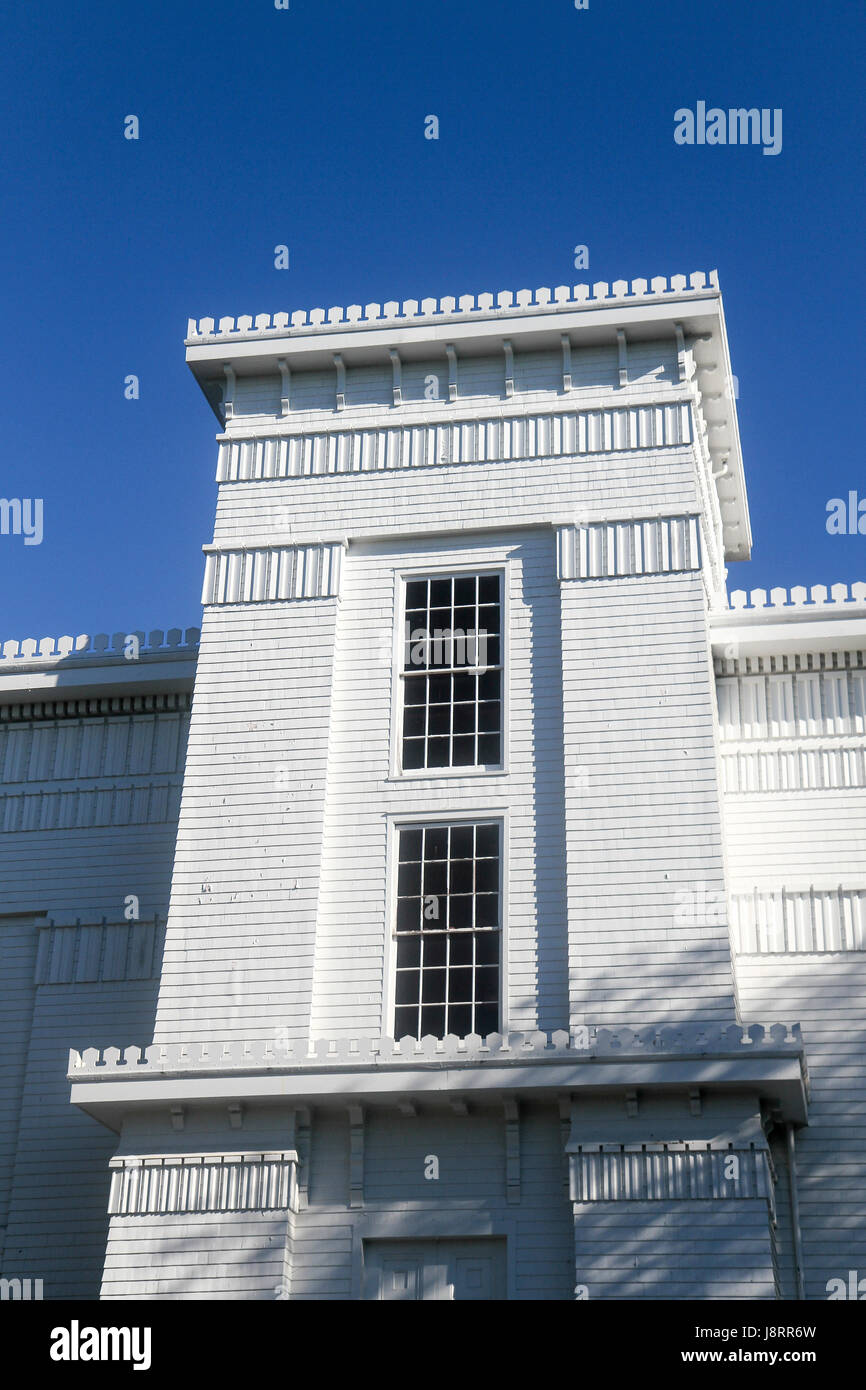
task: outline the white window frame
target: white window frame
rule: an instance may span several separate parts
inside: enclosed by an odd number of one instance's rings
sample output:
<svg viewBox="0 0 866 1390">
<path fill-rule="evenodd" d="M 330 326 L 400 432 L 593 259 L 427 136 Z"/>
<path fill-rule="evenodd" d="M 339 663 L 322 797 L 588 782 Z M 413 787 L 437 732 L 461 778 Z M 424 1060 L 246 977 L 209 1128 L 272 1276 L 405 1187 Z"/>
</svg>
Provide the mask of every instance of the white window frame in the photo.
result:
<svg viewBox="0 0 866 1390">
<path fill-rule="evenodd" d="M 508 568 L 502 561 L 489 563 L 477 562 L 458 565 L 426 564 L 420 561 L 415 566 L 402 568 L 396 573 L 395 616 L 392 668 L 392 711 L 390 779 L 402 781 L 432 779 L 504 776 L 509 772 L 509 679 L 510 671 L 508 634 L 509 624 Z M 413 580 L 458 578 L 497 575 L 500 586 L 500 663 L 501 672 L 500 695 L 500 763 L 494 767 L 473 765 L 453 767 L 404 769 L 402 765 L 404 693 L 405 683 L 403 665 L 407 584 Z"/>
<path fill-rule="evenodd" d="M 438 825 L 476 824 L 483 822 L 498 822 L 500 830 L 500 920 L 499 1033 L 506 1034 L 510 1027 L 507 1008 L 508 992 L 507 985 L 509 966 L 509 936 L 507 928 L 509 908 L 508 879 L 508 857 L 510 841 L 510 810 L 505 805 L 461 810 L 444 810 L 391 814 L 387 818 L 386 935 L 384 969 L 383 1010 L 383 1035 L 392 1037 L 395 1030 L 397 947 L 396 917 L 398 897 L 399 831 Z"/>
</svg>

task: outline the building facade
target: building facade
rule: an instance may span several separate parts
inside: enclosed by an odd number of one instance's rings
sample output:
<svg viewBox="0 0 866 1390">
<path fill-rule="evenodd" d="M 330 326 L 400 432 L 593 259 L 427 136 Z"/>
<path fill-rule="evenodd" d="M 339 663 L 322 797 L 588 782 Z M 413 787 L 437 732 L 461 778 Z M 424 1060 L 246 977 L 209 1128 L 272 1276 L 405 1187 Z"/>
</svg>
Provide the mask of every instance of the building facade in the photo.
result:
<svg viewBox="0 0 866 1390">
<path fill-rule="evenodd" d="M 202 631 L 5 645 L 0 671 L 4 782 L 4 1122 L 0 1175 L 4 1276 L 43 1278 L 46 1297 L 242 1299 L 820 1299 L 866 1265 L 863 1041 L 866 1022 L 866 586 L 727 594 L 725 563 L 749 557 L 751 538 L 724 315 L 715 274 L 676 278 L 190 323 L 186 358 L 220 422 L 216 527 L 206 550 Z"/>
</svg>

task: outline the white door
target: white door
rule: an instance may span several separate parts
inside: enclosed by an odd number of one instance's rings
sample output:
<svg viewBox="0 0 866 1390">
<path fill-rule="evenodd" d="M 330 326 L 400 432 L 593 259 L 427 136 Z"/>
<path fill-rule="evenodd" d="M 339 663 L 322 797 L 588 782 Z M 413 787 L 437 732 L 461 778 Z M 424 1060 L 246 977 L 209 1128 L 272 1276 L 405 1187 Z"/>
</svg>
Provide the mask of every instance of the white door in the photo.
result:
<svg viewBox="0 0 866 1390">
<path fill-rule="evenodd" d="M 418 1241 L 374 1240 L 364 1241 L 364 1298 L 378 1300 L 491 1301 L 504 1299 L 506 1295 L 506 1241 L 498 1238 L 449 1238 Z"/>
</svg>

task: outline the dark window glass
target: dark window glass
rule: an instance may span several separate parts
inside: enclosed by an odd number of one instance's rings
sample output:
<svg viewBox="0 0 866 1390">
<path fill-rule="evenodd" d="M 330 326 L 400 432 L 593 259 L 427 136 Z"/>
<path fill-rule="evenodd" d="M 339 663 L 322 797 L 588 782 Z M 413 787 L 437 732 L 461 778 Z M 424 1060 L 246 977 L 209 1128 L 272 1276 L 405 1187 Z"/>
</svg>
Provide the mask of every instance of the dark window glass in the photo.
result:
<svg viewBox="0 0 866 1390">
<path fill-rule="evenodd" d="M 502 760 L 501 699 L 502 693 L 500 577 L 493 575 L 413 580 L 407 582 L 403 666 L 403 770 L 416 771 L 424 768 L 499 767 Z"/>
<path fill-rule="evenodd" d="M 453 1034 L 462 1037 L 473 1031 L 486 1035 L 499 1027 L 500 953 L 500 826 L 494 822 L 403 828 L 398 833 L 398 892 L 396 918 L 397 945 L 395 1015 L 395 1037 Z"/>
</svg>

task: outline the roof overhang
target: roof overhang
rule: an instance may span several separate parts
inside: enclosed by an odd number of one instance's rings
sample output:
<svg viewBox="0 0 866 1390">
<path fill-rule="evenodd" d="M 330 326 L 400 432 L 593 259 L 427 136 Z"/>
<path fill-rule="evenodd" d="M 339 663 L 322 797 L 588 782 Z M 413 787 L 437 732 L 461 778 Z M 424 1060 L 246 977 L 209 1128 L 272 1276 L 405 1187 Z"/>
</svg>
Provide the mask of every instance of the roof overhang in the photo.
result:
<svg viewBox="0 0 866 1390">
<path fill-rule="evenodd" d="M 217 415 L 216 392 L 228 365 L 236 376 L 277 374 L 281 363 L 293 371 L 332 369 L 337 354 L 346 367 L 389 362 L 388 352 L 396 350 L 404 361 L 431 359 L 453 348 L 459 358 L 500 353 L 506 340 L 515 351 L 558 349 L 565 334 L 574 348 L 616 344 L 621 330 L 629 343 L 681 336 L 694 355 L 698 399 L 707 429 L 707 441 L 721 509 L 727 559 L 749 559 L 751 535 L 736 408 L 736 394 L 717 275 L 711 271 L 708 282 L 703 272 L 686 277 L 654 280 L 649 290 L 646 281 L 614 282 L 612 295 L 607 284 L 510 293 L 494 295 L 465 296 L 460 300 L 431 300 L 406 302 L 332 309 L 302 312 L 274 316 L 273 327 L 270 315 L 232 319 L 191 321 L 185 350 L 188 364 Z M 340 413 L 343 429 L 352 418 L 351 407 Z M 440 409 L 453 411 L 454 404 L 443 399 Z"/>
</svg>

